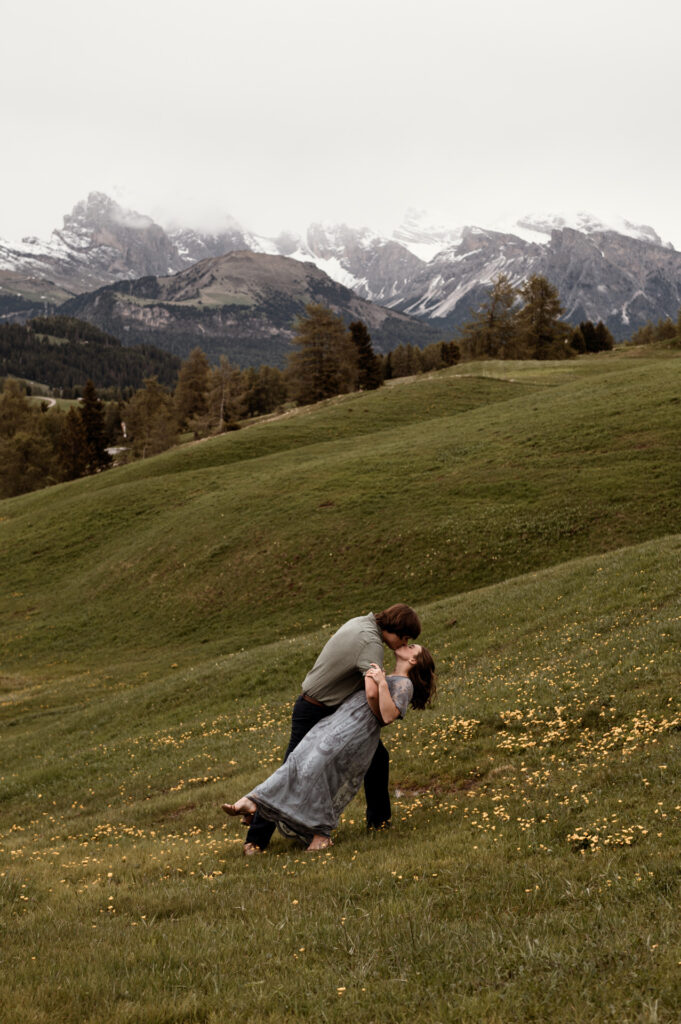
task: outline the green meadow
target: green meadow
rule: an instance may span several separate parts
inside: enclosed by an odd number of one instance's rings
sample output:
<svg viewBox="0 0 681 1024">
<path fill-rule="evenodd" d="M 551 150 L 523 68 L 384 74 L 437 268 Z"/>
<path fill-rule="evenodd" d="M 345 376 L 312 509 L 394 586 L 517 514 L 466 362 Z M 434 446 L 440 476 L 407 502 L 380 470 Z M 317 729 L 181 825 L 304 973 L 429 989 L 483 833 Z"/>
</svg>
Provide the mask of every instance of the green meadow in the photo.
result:
<svg viewBox="0 0 681 1024">
<path fill-rule="evenodd" d="M 0 1020 L 9 1024 L 217 1024 L 224 1021 L 490 1022 L 677 1022 L 681 1016 L 680 669 L 681 623 L 681 355 L 660 351 L 623 350 L 559 363 L 470 363 L 302 409 L 92 477 L 0 502 L 0 966 Z M 287 741 L 291 705 L 319 648 L 344 619 L 397 601 L 417 606 L 439 670 L 437 703 L 383 733 L 391 755 L 392 829 L 367 835 L 361 793 L 348 808 L 332 849 L 311 855 L 278 835 L 262 857 L 242 857 L 242 828 L 219 810 L 277 767 Z"/>
</svg>

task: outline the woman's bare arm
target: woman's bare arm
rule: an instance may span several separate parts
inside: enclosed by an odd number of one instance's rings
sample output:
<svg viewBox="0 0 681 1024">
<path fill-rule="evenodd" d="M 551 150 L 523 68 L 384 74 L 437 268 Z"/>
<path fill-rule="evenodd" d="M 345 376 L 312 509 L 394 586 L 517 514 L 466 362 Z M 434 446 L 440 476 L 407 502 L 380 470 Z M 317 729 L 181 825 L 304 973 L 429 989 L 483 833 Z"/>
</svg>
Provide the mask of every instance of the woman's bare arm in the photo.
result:
<svg viewBox="0 0 681 1024">
<path fill-rule="evenodd" d="M 378 712 L 374 709 L 367 693 L 367 700 L 374 712 L 381 721 L 383 725 L 389 725 L 400 716 L 400 712 L 392 699 L 384 672 L 378 665 L 374 664 L 365 678 L 365 689 L 367 684 L 367 679 L 371 678 L 376 685 L 377 695 Z"/>
<path fill-rule="evenodd" d="M 382 721 L 380 712 L 379 701 L 378 684 L 369 671 L 364 677 L 366 698 L 369 706 L 375 717 Z"/>
</svg>

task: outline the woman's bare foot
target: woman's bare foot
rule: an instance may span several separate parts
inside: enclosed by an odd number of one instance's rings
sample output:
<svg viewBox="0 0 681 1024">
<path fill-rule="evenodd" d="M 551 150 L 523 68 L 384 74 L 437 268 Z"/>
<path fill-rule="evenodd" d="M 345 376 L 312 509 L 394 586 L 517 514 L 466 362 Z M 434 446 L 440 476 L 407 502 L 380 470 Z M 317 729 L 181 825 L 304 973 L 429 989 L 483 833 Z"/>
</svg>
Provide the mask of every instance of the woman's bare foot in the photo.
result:
<svg viewBox="0 0 681 1024">
<path fill-rule="evenodd" d="M 257 810 L 257 806 L 254 801 L 247 797 L 243 797 L 234 804 L 223 804 L 222 808 L 225 813 L 231 816 L 237 816 L 241 815 L 241 820 L 243 824 L 250 825 Z"/>
<path fill-rule="evenodd" d="M 328 836 L 318 834 L 314 834 L 311 843 L 306 849 L 308 851 L 314 851 L 323 850 L 333 845 L 332 839 Z"/>
</svg>

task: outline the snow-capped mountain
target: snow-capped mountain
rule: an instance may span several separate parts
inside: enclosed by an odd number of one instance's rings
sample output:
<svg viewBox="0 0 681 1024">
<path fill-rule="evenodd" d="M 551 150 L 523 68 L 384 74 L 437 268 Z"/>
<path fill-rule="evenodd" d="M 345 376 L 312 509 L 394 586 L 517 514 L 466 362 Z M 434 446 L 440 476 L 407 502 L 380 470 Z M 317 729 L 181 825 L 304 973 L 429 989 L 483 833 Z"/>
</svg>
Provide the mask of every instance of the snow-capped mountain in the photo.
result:
<svg viewBox="0 0 681 1024">
<path fill-rule="evenodd" d="M 533 274 L 542 274 L 557 287 L 565 310 L 566 319 L 574 323 L 587 319 L 604 321 L 618 339 L 626 337 L 645 322 L 669 316 L 675 320 L 681 303 L 681 254 L 663 244 L 653 229 L 628 227 L 628 235 L 593 220 L 582 224 L 582 230 L 529 219 L 523 221 L 521 231 L 491 231 L 478 228 L 465 228 L 459 242 L 443 250 L 426 265 L 394 307 L 415 316 L 444 321 L 453 326 L 463 321 L 483 298 L 487 287 L 497 274 L 506 274 L 516 286 Z M 534 237 L 521 237 L 522 228 Z"/>
<path fill-rule="evenodd" d="M 444 250 L 460 243 L 465 229 L 461 227 L 454 228 L 441 225 L 432 224 L 426 211 L 412 209 L 407 211 L 403 220 L 393 233 L 392 238 L 406 248 L 423 262 L 429 262 Z"/>
<path fill-rule="evenodd" d="M 618 338 L 628 337 L 641 324 L 668 316 L 675 319 L 681 304 L 681 256 L 651 228 L 624 221 L 607 223 L 585 213 L 572 218 L 526 216 L 507 227 L 494 230 L 473 226 L 451 228 L 430 226 L 423 216 L 412 211 L 390 239 L 380 238 L 366 231 L 354 232 L 344 226 L 308 231 L 307 257 L 319 263 L 323 258 L 326 272 L 339 281 L 342 274 L 351 274 L 355 281 L 343 280 L 364 297 L 417 317 L 440 323 L 443 331 L 455 329 L 484 298 L 493 277 L 504 272 L 517 286 L 533 274 L 545 275 L 559 290 L 567 319 L 576 324 L 584 319 L 603 320 Z"/>
<path fill-rule="evenodd" d="M 516 221 L 510 230 L 531 241 L 545 240 L 556 230 L 571 229 L 587 235 L 605 233 L 614 233 L 673 249 L 672 243 L 665 243 L 653 228 L 647 225 L 636 225 L 622 217 L 610 218 L 606 221 L 584 211 L 565 215 L 549 214 L 540 215 L 528 214 Z"/>
<path fill-rule="evenodd" d="M 344 225 L 313 224 L 307 231 L 305 238 L 299 240 L 297 251 L 289 253 L 292 257 L 313 262 L 335 280 L 354 290 L 362 297 L 377 303 L 388 306 L 399 301 L 414 276 L 422 268 L 422 261 L 395 240 L 383 237 L 366 228 L 355 229 Z"/>
<path fill-rule="evenodd" d="M 15 245 L 0 242 L 0 270 L 43 276 L 74 294 L 106 282 L 126 277 L 171 272 L 181 269 L 183 264 L 176 246 L 165 231 L 150 218 L 122 208 L 115 201 L 100 193 L 91 193 L 86 200 L 80 202 L 63 218 L 63 227 L 54 230 L 49 240 L 43 242 L 34 238 L 27 238 Z"/>
<path fill-rule="evenodd" d="M 681 256 L 650 227 L 632 224 L 624 219 L 605 221 L 585 213 L 570 215 L 530 215 L 494 227 L 432 225 L 421 211 L 409 210 L 402 224 L 389 236 L 343 224 L 312 224 L 304 235 L 283 234 L 273 239 L 255 235 L 229 217 L 215 234 L 176 226 L 165 229 L 148 217 L 122 208 L 102 193 L 93 193 L 78 204 L 46 242 L 31 237 L 13 245 L 0 241 L 0 316 L 33 316 L 38 307 L 120 280 L 176 274 L 199 261 L 238 251 L 284 256 L 313 263 L 336 281 L 372 302 L 430 321 L 450 333 L 479 304 L 494 276 L 505 272 L 517 285 L 534 273 L 546 276 L 558 289 L 569 320 L 603 319 L 617 338 L 627 337 L 644 322 L 668 316 L 675 319 L 681 304 Z"/>
</svg>

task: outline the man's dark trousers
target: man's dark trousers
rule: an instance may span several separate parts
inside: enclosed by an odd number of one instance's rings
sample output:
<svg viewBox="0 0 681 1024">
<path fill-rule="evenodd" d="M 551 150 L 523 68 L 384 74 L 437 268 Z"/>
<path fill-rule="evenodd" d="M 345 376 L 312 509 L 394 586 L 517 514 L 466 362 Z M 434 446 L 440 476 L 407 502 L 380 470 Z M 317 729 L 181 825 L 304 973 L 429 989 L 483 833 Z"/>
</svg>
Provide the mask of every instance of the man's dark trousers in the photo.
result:
<svg viewBox="0 0 681 1024">
<path fill-rule="evenodd" d="M 377 828 L 388 822 L 391 816 L 391 809 L 388 786 L 389 778 L 389 754 L 380 740 L 378 746 L 365 777 L 364 786 L 367 803 L 367 825 L 371 828 Z M 309 702 L 301 694 L 295 702 L 292 715 L 290 740 L 285 754 L 284 761 L 315 724 L 335 711 L 337 707 L 329 707 Z M 256 813 L 247 834 L 245 842 L 253 844 L 264 850 L 268 845 L 277 825 Z"/>
</svg>

